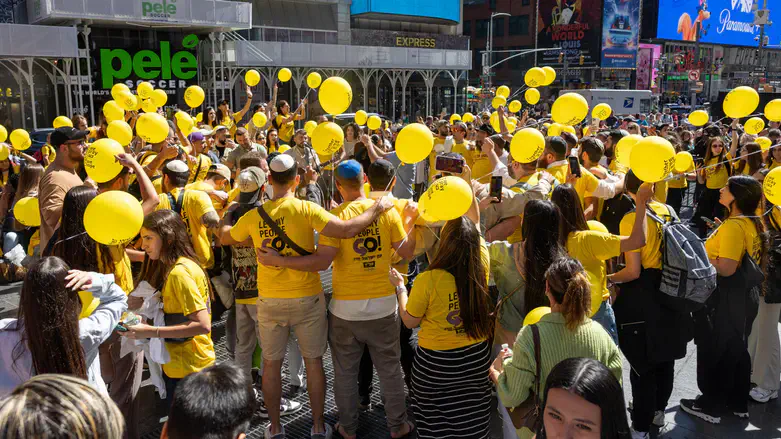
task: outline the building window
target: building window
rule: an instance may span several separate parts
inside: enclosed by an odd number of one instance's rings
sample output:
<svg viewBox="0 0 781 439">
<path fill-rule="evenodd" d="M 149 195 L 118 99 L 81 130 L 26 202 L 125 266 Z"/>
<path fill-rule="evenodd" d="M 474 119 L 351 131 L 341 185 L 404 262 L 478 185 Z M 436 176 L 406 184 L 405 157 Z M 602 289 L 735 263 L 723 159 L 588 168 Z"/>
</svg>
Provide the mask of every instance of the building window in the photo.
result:
<svg viewBox="0 0 781 439">
<path fill-rule="evenodd" d="M 517 16 L 510 17 L 509 22 L 509 35 L 529 35 L 529 15 L 521 15 Z"/>
<path fill-rule="evenodd" d="M 522 56 L 518 56 L 514 58 L 513 58 L 506 62 L 509 64 L 509 65 L 511 69 L 515 70 L 519 70 L 521 66 L 522 58 Z M 515 50 L 519 50 L 523 48 L 520 46 L 514 46 L 509 49 Z M 516 55 L 516 53 L 507 53 L 508 57 L 511 56 Z"/>
<path fill-rule="evenodd" d="M 473 56 L 473 69 L 478 71 L 481 72 L 482 70 L 482 52 L 481 52 L 477 50 L 472 50 Z"/>
<path fill-rule="evenodd" d="M 506 53 L 501 52 L 506 49 L 501 46 L 491 48 L 495 53 L 492 54 L 491 65 L 495 64 L 506 58 Z M 502 69 L 508 67 L 506 61 L 493 68 L 497 70 Z"/>
<path fill-rule="evenodd" d="M 530 4 L 530 0 L 522 0 L 522 6 L 529 6 Z"/>
<path fill-rule="evenodd" d="M 475 23 L 476 38 L 487 38 L 488 21 L 490 21 L 486 19 L 482 19 L 480 20 L 476 20 Z"/>
<path fill-rule="evenodd" d="M 505 21 L 504 17 L 499 17 L 494 19 L 493 26 L 493 36 L 498 37 L 503 37 L 505 34 Z"/>
<path fill-rule="evenodd" d="M 465 20 L 463 23 L 463 30 L 462 34 L 466 36 L 471 36 L 471 20 Z"/>
<path fill-rule="evenodd" d="M 495 0 L 489 0 L 489 7 L 491 10 L 495 10 L 497 5 L 496 6 L 497 1 Z"/>
</svg>

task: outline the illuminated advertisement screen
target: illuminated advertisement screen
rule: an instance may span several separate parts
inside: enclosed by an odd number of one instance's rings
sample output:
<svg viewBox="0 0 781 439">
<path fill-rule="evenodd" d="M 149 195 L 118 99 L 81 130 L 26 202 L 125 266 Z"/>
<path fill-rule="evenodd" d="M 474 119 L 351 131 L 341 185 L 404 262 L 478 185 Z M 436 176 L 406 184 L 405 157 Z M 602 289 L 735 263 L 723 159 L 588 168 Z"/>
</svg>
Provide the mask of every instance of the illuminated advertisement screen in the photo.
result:
<svg viewBox="0 0 781 439">
<path fill-rule="evenodd" d="M 603 13 L 601 59 L 601 68 L 635 68 L 639 40 L 640 24 L 640 0 L 605 0 Z"/>
<path fill-rule="evenodd" d="M 351 7 L 351 15 L 370 14 L 382 14 L 415 17 L 427 17 L 447 20 L 456 23 L 460 22 L 460 14 L 461 0 L 353 0 Z"/>
</svg>

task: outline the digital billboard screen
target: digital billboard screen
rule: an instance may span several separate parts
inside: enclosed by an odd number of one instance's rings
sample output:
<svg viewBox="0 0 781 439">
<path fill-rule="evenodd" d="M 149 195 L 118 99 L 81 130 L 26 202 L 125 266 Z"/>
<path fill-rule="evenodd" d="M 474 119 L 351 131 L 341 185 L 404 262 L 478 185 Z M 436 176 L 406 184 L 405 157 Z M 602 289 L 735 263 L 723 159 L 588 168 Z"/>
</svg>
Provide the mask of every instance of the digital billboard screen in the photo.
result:
<svg viewBox="0 0 781 439">
<path fill-rule="evenodd" d="M 640 0 L 605 0 L 603 13 L 601 59 L 601 68 L 635 68 L 638 48 L 640 27 Z"/>
<path fill-rule="evenodd" d="M 460 15 L 461 0 L 353 0 L 351 6 L 351 15 L 370 14 L 382 14 L 415 17 L 427 17 L 441 19 L 451 21 L 457 23 L 460 21 Z"/>
<path fill-rule="evenodd" d="M 570 67 L 597 67 L 599 63 L 600 42 L 602 11 L 602 0 L 538 0 L 538 15 L 537 48 L 555 48 L 554 50 L 544 51 L 537 59 L 539 65 L 562 66 L 558 61 L 559 55 L 563 49 L 565 53 Z M 581 55 L 583 59 L 583 64 L 579 64 Z"/>
</svg>

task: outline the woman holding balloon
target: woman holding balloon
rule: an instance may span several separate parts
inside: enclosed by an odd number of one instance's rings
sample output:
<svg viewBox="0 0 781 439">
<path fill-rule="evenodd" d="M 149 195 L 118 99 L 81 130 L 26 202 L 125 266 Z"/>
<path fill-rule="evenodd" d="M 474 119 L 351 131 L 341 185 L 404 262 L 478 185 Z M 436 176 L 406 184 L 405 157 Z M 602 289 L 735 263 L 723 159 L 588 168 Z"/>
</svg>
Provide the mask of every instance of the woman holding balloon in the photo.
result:
<svg viewBox="0 0 781 439">
<path fill-rule="evenodd" d="M 231 140 L 234 136 L 238 127 L 238 123 L 250 109 L 252 102 L 253 94 L 250 87 L 247 85 L 246 90 L 247 99 L 242 109 L 238 112 L 234 113 L 230 110 L 228 100 L 222 100 L 218 105 L 216 116 L 217 123 L 228 128 Z"/>
<path fill-rule="evenodd" d="M 725 208 L 719 202 L 720 190 L 725 187 L 729 178 L 732 174 L 732 166 L 728 161 L 730 157 L 726 150 L 724 139 L 720 135 L 707 139 L 705 155 L 702 167 L 697 172 L 698 183 L 706 185 L 699 198 L 696 211 L 693 220 L 698 227 L 700 236 L 705 238 L 707 231 L 707 223 L 703 218 L 711 220 L 724 217 Z"/>
<path fill-rule="evenodd" d="M 289 103 L 284 100 L 280 100 L 277 104 L 277 114 L 272 123 L 273 127 L 278 130 L 280 142 L 290 143 L 294 133 L 294 122 L 296 121 L 305 119 L 306 115 L 305 108 L 308 99 L 304 99 L 294 113 L 290 113 L 291 108 Z"/>
</svg>

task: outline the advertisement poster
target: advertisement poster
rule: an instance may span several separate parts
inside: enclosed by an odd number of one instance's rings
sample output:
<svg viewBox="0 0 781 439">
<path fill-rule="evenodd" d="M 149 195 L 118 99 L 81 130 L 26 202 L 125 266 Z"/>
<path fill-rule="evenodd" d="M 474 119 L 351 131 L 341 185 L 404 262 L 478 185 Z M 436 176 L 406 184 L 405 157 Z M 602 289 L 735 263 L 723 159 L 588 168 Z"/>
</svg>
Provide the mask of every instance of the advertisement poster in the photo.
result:
<svg viewBox="0 0 781 439">
<path fill-rule="evenodd" d="M 635 68 L 638 47 L 640 26 L 640 12 L 641 0 L 605 0 L 603 11 L 601 58 L 601 68 Z"/>
<path fill-rule="evenodd" d="M 661 55 L 661 46 L 652 44 L 641 43 L 639 46 L 637 60 L 637 90 L 651 90 L 658 85 L 658 72 L 654 67 Z"/>
<path fill-rule="evenodd" d="M 537 48 L 554 48 L 556 49 L 542 52 L 537 56 L 537 65 L 549 65 L 555 68 L 563 65 L 558 61 L 561 48 L 565 51 L 570 68 L 589 67 L 597 67 L 599 62 L 601 23 L 602 14 L 601 10 L 602 0 L 538 0 L 538 11 Z M 581 55 L 583 59 L 583 65 L 579 64 Z"/>
<path fill-rule="evenodd" d="M 659 0 L 659 7 L 660 14 L 657 29 L 657 37 L 661 39 L 688 41 L 695 41 L 696 33 L 700 29 L 699 41 L 707 43 L 744 46 L 757 46 L 758 42 L 753 39 L 759 35 L 760 27 L 753 24 L 754 16 L 752 9 L 752 0 Z M 781 43 L 781 26 L 765 26 L 765 33 L 769 38 L 771 45 Z M 770 1 L 768 6 L 776 2 Z"/>
</svg>

